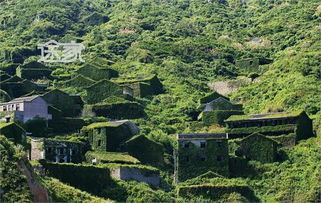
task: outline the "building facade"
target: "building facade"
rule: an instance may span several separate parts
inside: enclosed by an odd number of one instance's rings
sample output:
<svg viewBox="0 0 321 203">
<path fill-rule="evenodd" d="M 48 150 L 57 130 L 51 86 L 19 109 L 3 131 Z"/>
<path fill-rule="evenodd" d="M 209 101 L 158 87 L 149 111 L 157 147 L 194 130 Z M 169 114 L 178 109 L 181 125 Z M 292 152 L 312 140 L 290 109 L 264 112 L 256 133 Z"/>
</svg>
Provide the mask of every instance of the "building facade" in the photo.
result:
<svg viewBox="0 0 321 203">
<path fill-rule="evenodd" d="M 6 122 L 11 122 L 9 121 L 17 120 L 23 122 L 34 119 L 36 117 L 40 117 L 45 119 L 48 120 L 52 119 L 52 114 L 51 116 L 48 112 L 48 105 L 45 100 L 40 97 L 42 96 L 37 95 L 36 96 L 24 97 L 17 98 L 6 103 L 4 103 L 0 104 L 0 109 L 2 120 L 6 120 Z M 14 114 L 11 113 L 14 112 Z"/>
<path fill-rule="evenodd" d="M 195 133 L 191 134 L 179 134 L 177 137 L 178 143 L 178 147 L 177 151 L 174 151 L 174 174 L 175 182 L 185 181 L 185 180 L 196 177 L 209 171 L 210 171 L 226 176 L 229 174 L 229 165 L 228 142 L 228 135 L 225 133 Z"/>
</svg>

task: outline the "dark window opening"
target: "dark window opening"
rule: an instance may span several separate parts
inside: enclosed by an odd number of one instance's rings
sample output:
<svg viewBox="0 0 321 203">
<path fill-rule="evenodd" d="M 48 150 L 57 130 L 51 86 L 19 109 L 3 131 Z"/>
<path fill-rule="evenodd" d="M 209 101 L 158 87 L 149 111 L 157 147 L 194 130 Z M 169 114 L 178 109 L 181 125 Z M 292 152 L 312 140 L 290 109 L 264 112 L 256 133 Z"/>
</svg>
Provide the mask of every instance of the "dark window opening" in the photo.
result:
<svg viewBox="0 0 321 203">
<path fill-rule="evenodd" d="M 47 152 L 50 154 L 52 152 L 52 148 L 48 147 L 50 148 L 47 148 Z"/>
<path fill-rule="evenodd" d="M 206 142 L 201 142 L 200 145 L 201 148 L 205 148 L 206 146 Z"/>
<path fill-rule="evenodd" d="M 73 149 L 71 152 L 72 155 L 75 155 L 76 154 L 76 150 Z"/>
<path fill-rule="evenodd" d="M 206 161 L 206 157 L 201 157 L 200 160 L 202 161 Z"/>
<path fill-rule="evenodd" d="M 222 156 L 217 156 L 217 161 L 222 161 Z"/>
<path fill-rule="evenodd" d="M 59 161 L 60 163 L 64 163 L 65 161 L 65 160 L 61 158 Z"/>
<path fill-rule="evenodd" d="M 189 144 L 191 143 L 184 143 L 184 148 L 189 148 Z"/>
<path fill-rule="evenodd" d="M 101 146 L 101 140 L 98 140 L 98 146 Z"/>
<path fill-rule="evenodd" d="M 97 131 L 98 134 L 102 133 L 101 132 L 101 128 L 98 128 Z"/>
<path fill-rule="evenodd" d="M 217 141 L 217 145 L 218 147 L 222 147 L 222 141 Z"/>
<path fill-rule="evenodd" d="M 60 154 L 63 154 L 64 153 L 64 149 L 62 148 L 59 149 Z"/>
</svg>

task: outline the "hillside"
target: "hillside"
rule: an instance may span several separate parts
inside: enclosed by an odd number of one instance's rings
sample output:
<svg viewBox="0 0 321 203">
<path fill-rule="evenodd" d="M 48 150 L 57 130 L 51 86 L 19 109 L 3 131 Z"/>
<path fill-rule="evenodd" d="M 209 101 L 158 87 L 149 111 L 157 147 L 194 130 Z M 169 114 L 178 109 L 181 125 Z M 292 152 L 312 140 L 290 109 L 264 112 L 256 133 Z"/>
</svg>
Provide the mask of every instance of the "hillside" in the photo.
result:
<svg viewBox="0 0 321 203">
<path fill-rule="evenodd" d="M 122 1 L 94 0 L 57 1 L 41 0 L 5 0 L 0 3 L 0 82 L 5 80 L 19 73 L 24 80 L 19 82 L 26 88 L 31 82 L 39 86 L 47 86 L 46 91 L 57 88 L 71 95 L 80 95 L 85 102 L 81 117 L 86 124 L 109 121 L 103 116 L 113 114 L 112 120 L 123 119 L 129 115 L 140 128 L 140 134 L 161 145 L 164 151 L 164 165 L 157 166 L 163 179 L 162 184 L 157 188 L 141 183 L 117 181 L 109 188 L 92 195 L 118 201 L 175 201 L 177 189 L 173 181 L 173 150 L 177 148 L 176 135 L 180 133 L 201 132 L 215 132 L 222 129 L 216 125 L 204 126 L 197 121 L 199 100 L 213 91 L 208 87 L 207 83 L 230 80 L 236 81 L 241 88 L 227 96 L 233 102 L 242 104 L 245 114 L 253 114 L 285 111 L 289 112 L 303 110 L 312 118 L 317 137 L 300 141 L 293 148 L 281 148 L 282 156 L 278 162 L 263 164 L 251 160 L 240 180 L 254 191 L 256 197 L 263 202 L 277 201 L 316 202 L 320 200 L 320 190 L 319 182 L 321 161 L 318 155 L 320 151 L 321 116 L 321 0 L 247 0 L 191 0 L 155 1 L 134 0 Z M 75 76 L 83 66 L 82 62 L 67 63 L 47 63 L 40 67 L 32 67 L 41 73 L 23 73 L 22 69 L 40 59 L 40 52 L 37 45 L 51 40 L 67 43 L 73 40 L 86 46 L 82 56 L 85 61 L 100 64 L 105 69 L 118 71 L 119 76 L 104 83 L 115 95 L 96 101 L 102 93 L 95 90 L 91 92 L 90 87 L 97 81 L 93 78 Z M 143 78 L 156 74 L 163 86 L 163 93 L 135 98 L 129 101 L 116 96 L 116 85 Z M 7 161 L 23 183 L 21 187 L 9 188 L 8 193 L 0 198 L 5 201 L 31 201 L 30 193 L 26 191 L 26 184 L 15 165 L 19 161 L 7 152 L 1 155 L 1 160 Z M 17 97 L 43 93 L 41 88 L 35 88 L 30 91 L 19 87 L 10 91 L 0 90 L 0 102 L 6 102 Z M 49 137 L 68 137 L 68 141 L 79 141 L 88 144 L 84 135 L 60 132 L 61 127 L 38 132 L 40 136 L 47 133 Z M 219 201 L 251 201 L 240 194 L 233 194 Z M 81 192 L 78 187 L 74 192 L 83 195 L 85 199 L 97 198 Z M 196 194 L 192 201 L 211 201 Z M 7 198 L 20 191 L 21 195 L 12 200 Z M 48 178 L 47 186 L 51 187 L 56 180 Z M 5 146 L 0 150 L 12 150 L 5 139 Z M 1 171 L 7 170 L 8 165 L 1 164 Z M 65 112 L 53 109 L 56 114 L 60 116 Z M 72 200 L 58 196 L 57 200 L 66 201 Z M 35 128 L 42 126 L 46 127 L 39 120 Z M 191 199 L 178 198 L 177 201 L 191 201 Z M 17 178 L 8 179 L 4 178 L 5 184 Z M 73 190 L 72 187 L 61 185 L 68 190 Z M 98 73 L 94 72 L 95 77 L 103 77 Z M 249 79 L 248 83 L 237 82 Z M 115 114 L 111 108 L 119 109 Z M 131 110 L 122 112 L 125 107 Z M 96 113 L 89 112 L 96 108 Z"/>
</svg>

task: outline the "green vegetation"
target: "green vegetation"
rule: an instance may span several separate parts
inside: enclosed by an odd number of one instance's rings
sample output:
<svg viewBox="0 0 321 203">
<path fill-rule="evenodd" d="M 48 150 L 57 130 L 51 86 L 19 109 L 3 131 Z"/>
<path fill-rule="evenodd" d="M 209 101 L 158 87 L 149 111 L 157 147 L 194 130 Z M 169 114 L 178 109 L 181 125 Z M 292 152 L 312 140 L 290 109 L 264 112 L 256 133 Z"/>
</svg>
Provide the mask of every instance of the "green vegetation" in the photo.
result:
<svg viewBox="0 0 321 203">
<path fill-rule="evenodd" d="M 99 152 L 89 151 L 85 154 L 86 158 L 86 161 L 90 163 L 91 163 L 93 159 L 97 159 L 97 163 L 110 163 L 108 162 L 115 163 L 120 163 L 137 164 L 141 162 L 137 159 L 131 156 L 126 153 L 107 152 Z"/>
<path fill-rule="evenodd" d="M 118 181 L 111 187 L 102 187 L 100 195 L 117 201 L 140 202 L 168 202 L 175 201 L 176 194 L 172 182 L 173 159 L 172 154 L 176 146 L 175 135 L 182 132 L 212 132 L 223 129 L 211 124 L 220 122 L 225 115 L 208 116 L 209 123 L 197 122 L 199 102 L 210 102 L 213 98 L 212 91 L 207 87 L 206 83 L 250 77 L 249 82 L 240 83 L 240 88 L 228 96 L 233 103 L 241 103 L 246 114 L 304 110 L 309 116 L 314 118 L 313 124 L 319 137 L 321 132 L 321 63 L 320 59 L 321 33 L 320 23 L 321 19 L 320 0 L 301 1 L 297 0 L 250 0 L 246 3 L 240 0 L 216 0 L 206 1 L 196 0 L 148 1 L 62 0 L 58 1 L 38 0 L 8 0 L 0 2 L 0 101 L 6 101 L 25 95 L 43 93 L 43 88 L 37 84 L 48 84 L 50 89 L 59 88 L 71 94 L 79 94 L 90 108 L 82 113 L 86 117 L 72 120 L 62 120 L 53 125 L 52 136 L 57 134 L 76 131 L 81 125 L 83 118 L 89 124 L 94 121 L 105 121 L 106 119 L 96 118 L 92 110 L 98 115 L 108 116 L 112 119 L 133 118 L 141 130 L 141 134 L 152 141 L 157 142 L 164 152 L 164 164 L 160 168 L 164 181 L 169 185 L 162 185 L 156 189 L 142 183 Z M 226 129 L 230 136 L 248 135 L 258 131 L 290 148 L 281 149 L 282 161 L 268 164 L 263 164 L 234 157 L 230 161 L 234 166 L 230 175 L 241 176 L 261 201 L 316 202 L 320 201 L 319 173 L 320 169 L 320 137 L 310 138 L 305 141 L 301 140 L 312 136 L 312 132 L 292 125 L 283 125 L 274 127 Z M 75 40 L 83 44 L 86 48 L 83 54 L 87 69 L 79 62 L 68 64 L 41 64 L 36 62 L 39 58 L 37 44 L 49 41 L 69 42 Z M 224 202 L 237 201 L 254 201 L 245 195 L 236 191 L 216 197 L 198 196 L 205 191 L 217 191 L 211 182 L 203 187 L 195 186 L 192 192 L 186 192 L 189 201 L 209 201 L 213 199 Z M 52 181 L 50 186 L 55 193 L 57 201 L 80 202 L 94 198 L 71 187 L 59 190 L 58 183 Z M 30 201 L 25 189 L 25 182 L 14 171 L 6 183 L 14 182 L 17 177 L 23 190 L 6 196 L 6 201 Z M 119 99 L 123 94 L 122 84 L 134 89 L 134 100 Z M 30 124 L 29 130 L 41 136 L 49 134 L 42 128 L 36 129 L 37 124 Z M 8 167 L 15 171 L 15 160 L 10 157 Z M 64 112 L 51 109 L 59 117 Z M 85 135 L 78 138 L 86 141 Z M 299 145 L 293 146 L 294 135 L 295 141 Z M 298 126 L 303 124 L 312 125 L 303 121 Z"/>
<path fill-rule="evenodd" d="M 0 135 L 0 175 L 1 173 L 0 179 L 0 183 L 1 193 L 0 200 L 4 202 L 32 202 L 32 198 L 29 189 L 26 178 L 22 173 L 21 169 L 18 166 L 18 161 L 22 158 L 22 154 L 17 153 L 13 143 L 9 142 L 6 137 Z"/>
</svg>

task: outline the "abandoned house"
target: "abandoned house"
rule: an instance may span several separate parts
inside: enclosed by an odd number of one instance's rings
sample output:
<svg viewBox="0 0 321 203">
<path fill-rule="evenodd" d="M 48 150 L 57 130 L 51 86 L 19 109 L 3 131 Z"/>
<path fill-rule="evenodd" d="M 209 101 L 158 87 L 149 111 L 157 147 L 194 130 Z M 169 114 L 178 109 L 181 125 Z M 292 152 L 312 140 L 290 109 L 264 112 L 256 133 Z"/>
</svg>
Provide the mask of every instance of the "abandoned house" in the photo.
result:
<svg viewBox="0 0 321 203">
<path fill-rule="evenodd" d="M 125 144 L 125 149 L 129 154 L 130 155 L 140 160 L 142 164 L 163 165 L 164 163 L 164 155 L 163 146 L 160 144 L 150 139 L 143 135 L 136 135 L 128 140 Z"/>
<path fill-rule="evenodd" d="M 270 113 L 264 114 L 242 115 L 234 115 L 230 117 L 225 121 L 228 127 L 227 132 L 229 133 L 229 137 L 234 138 L 240 137 L 244 137 L 251 134 L 256 132 L 265 135 L 274 136 L 283 135 L 287 134 L 294 133 L 297 141 L 302 139 L 306 139 L 314 136 L 313 130 L 312 121 L 307 114 L 303 111 L 296 112 L 288 112 Z"/>
<path fill-rule="evenodd" d="M 89 104 L 93 104 L 101 102 L 105 99 L 112 96 L 125 97 L 130 96 L 132 95 L 132 91 L 126 86 L 123 87 L 119 85 L 108 80 L 101 80 L 86 88 L 85 88 L 87 95 L 85 99 L 86 99 Z"/>
<path fill-rule="evenodd" d="M 52 119 L 52 115 L 48 113 L 48 105 L 46 101 L 38 95 L 33 96 L 16 98 L 6 103 L 2 103 L 0 104 L 1 120 L 5 120 L 7 122 L 13 121 L 15 120 L 23 122 L 34 119 L 36 117 L 40 117 L 45 119 L 48 120 Z"/>
<path fill-rule="evenodd" d="M 128 120 L 118 120 L 120 121 L 103 122 L 93 123 L 83 128 L 82 131 L 88 138 L 93 150 L 98 151 L 123 151 L 124 149 L 125 142 L 135 135 L 139 133 L 139 128 L 135 124 Z"/>
<path fill-rule="evenodd" d="M 121 80 L 114 80 L 114 82 L 120 85 L 126 85 L 132 88 L 134 92 L 134 95 L 138 97 L 146 97 L 146 96 L 159 94 L 164 92 L 162 83 L 161 83 L 159 79 L 156 75 L 153 75 L 145 77 L 128 78 Z"/>
<path fill-rule="evenodd" d="M 225 133 L 194 133 L 190 134 L 179 134 L 177 138 L 178 140 L 178 150 L 174 152 L 174 174 L 175 182 L 185 181 L 186 180 L 200 175 L 210 171 L 226 176 L 229 174 L 229 165 L 228 142 L 228 135 Z"/>
<path fill-rule="evenodd" d="M 258 133 L 254 133 L 242 139 L 239 144 L 240 148 L 236 151 L 236 155 L 239 156 L 243 156 L 248 160 L 255 160 L 259 161 L 263 163 L 270 163 L 276 161 L 278 150 L 278 148 L 279 144 L 275 141 L 274 140 L 263 135 Z"/>
<path fill-rule="evenodd" d="M 35 138 L 31 139 L 31 149 L 30 160 L 39 160 L 44 159 L 48 161 L 63 163 L 67 163 L 70 162 L 75 163 L 79 163 L 82 161 L 83 157 L 83 150 L 84 148 L 82 143 L 62 140 L 58 140 L 42 138 Z"/>
<path fill-rule="evenodd" d="M 60 90 L 56 89 L 55 89 L 46 93 L 41 96 L 47 103 L 48 104 L 62 111 L 64 117 L 65 116 L 72 117 L 80 115 L 82 111 L 84 103 L 79 95 L 70 95 Z"/>
<path fill-rule="evenodd" d="M 242 108 L 243 108 L 241 104 L 234 104 L 230 101 L 224 97 L 219 97 L 207 103 L 201 104 L 200 103 L 199 110 L 203 111 L 199 115 L 198 119 L 203 121 L 204 125 L 210 125 L 217 124 L 222 125 L 224 124 L 224 120 L 231 116 L 232 115 L 240 115 L 244 114 L 242 110 Z"/>
<path fill-rule="evenodd" d="M 8 122 L 10 123 L 0 123 L 0 134 L 4 135 L 7 139 L 15 143 L 16 144 L 24 144 L 26 141 L 26 131 L 21 126 L 16 123 L 12 122 Z"/>
<path fill-rule="evenodd" d="M 98 80 L 110 79 L 114 77 L 118 77 L 118 72 L 115 70 L 107 68 L 101 68 L 96 65 L 86 63 L 88 64 L 84 64 L 81 68 L 76 71 L 77 73 L 89 78 L 93 80 L 100 81 Z"/>
</svg>

